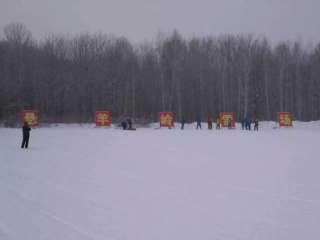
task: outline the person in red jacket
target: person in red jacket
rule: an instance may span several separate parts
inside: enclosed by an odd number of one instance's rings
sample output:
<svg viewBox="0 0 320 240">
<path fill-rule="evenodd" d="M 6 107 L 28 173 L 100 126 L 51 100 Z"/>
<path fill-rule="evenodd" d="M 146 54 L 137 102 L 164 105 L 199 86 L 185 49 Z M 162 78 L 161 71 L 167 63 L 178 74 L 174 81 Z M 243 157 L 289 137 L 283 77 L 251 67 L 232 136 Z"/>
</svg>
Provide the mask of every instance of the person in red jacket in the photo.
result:
<svg viewBox="0 0 320 240">
<path fill-rule="evenodd" d="M 213 122 L 212 117 L 208 117 L 208 129 L 212 129 L 212 124 Z"/>
</svg>

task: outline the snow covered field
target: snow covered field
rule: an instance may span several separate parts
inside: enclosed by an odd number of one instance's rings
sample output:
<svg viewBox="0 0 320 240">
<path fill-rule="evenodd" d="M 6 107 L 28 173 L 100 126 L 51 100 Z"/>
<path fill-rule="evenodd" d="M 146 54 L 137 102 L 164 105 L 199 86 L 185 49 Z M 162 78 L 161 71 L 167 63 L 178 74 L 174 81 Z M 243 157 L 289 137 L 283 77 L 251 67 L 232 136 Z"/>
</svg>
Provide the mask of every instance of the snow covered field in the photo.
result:
<svg viewBox="0 0 320 240">
<path fill-rule="evenodd" d="M 298 124 L 292 129 L 272 129 L 273 123 L 265 123 L 259 133 L 236 130 L 209 131 L 205 129 L 197 131 L 189 127 L 184 131 L 177 129 L 170 130 L 140 129 L 136 131 L 123 131 L 115 129 L 97 129 L 90 126 L 81 127 L 69 126 L 36 129 L 31 132 L 30 150 L 19 149 L 21 130 L 0 128 L 0 240 L 106 240 L 110 239 L 129 240 L 289 240 L 320 240 L 320 123 Z"/>
</svg>

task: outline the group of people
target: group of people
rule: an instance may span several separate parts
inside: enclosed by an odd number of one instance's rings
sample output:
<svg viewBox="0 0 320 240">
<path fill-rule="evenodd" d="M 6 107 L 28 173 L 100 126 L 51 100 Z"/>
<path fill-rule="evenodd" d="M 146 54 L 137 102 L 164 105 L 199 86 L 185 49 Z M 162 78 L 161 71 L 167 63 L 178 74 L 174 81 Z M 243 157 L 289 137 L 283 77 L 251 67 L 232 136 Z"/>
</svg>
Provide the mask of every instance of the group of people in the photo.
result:
<svg viewBox="0 0 320 240">
<path fill-rule="evenodd" d="M 248 117 L 243 118 L 241 122 L 242 131 L 243 130 L 249 130 L 250 132 L 251 128 L 251 125 L 254 124 L 254 131 L 258 131 L 259 127 L 259 121 L 256 117 L 253 121 L 250 117 L 246 116 Z"/>
<path fill-rule="evenodd" d="M 213 127 L 214 119 L 212 117 L 208 117 L 207 121 L 208 127 L 209 130 L 213 129 Z M 221 122 L 219 117 L 218 117 L 215 122 L 216 124 L 216 129 L 220 129 L 221 127 Z M 229 125 L 231 126 L 227 126 L 231 128 L 232 123 L 231 119 L 228 124 Z M 200 122 L 198 123 L 202 124 Z M 198 120 L 200 121 L 200 119 Z"/>
<path fill-rule="evenodd" d="M 123 130 L 135 130 L 132 126 L 132 119 L 128 117 L 128 118 L 123 119 L 121 122 L 121 126 Z"/>
<path fill-rule="evenodd" d="M 253 122 L 254 126 L 254 130 L 258 132 L 259 122 L 257 118 L 253 121 L 250 117 L 245 117 L 241 122 L 242 130 L 251 130 L 251 126 Z M 23 134 L 23 138 L 21 146 L 21 148 L 28 148 L 30 135 L 31 128 L 27 122 L 24 122 L 22 129 Z M 132 126 L 132 119 L 130 118 L 126 118 L 121 121 L 121 125 L 123 130 L 135 130 Z M 213 124 L 214 120 L 212 117 L 208 117 L 207 123 L 208 125 L 208 129 L 213 129 Z M 196 123 L 196 129 L 201 129 L 201 118 L 197 116 Z M 219 117 L 215 120 L 216 125 L 216 129 L 220 129 L 221 127 L 221 121 Z M 183 130 L 185 125 L 186 121 L 184 117 L 182 117 L 181 122 L 181 130 Z M 228 128 L 232 128 L 232 123 L 231 119 L 229 119 L 228 126 Z"/>
<path fill-rule="evenodd" d="M 244 117 L 241 122 L 242 130 L 251 130 L 251 125 L 254 124 L 254 131 L 258 131 L 259 125 L 259 121 L 256 117 L 253 122 L 252 119 L 249 117 Z M 207 124 L 208 124 L 208 128 L 209 130 L 213 129 L 213 125 L 214 121 L 216 125 L 216 129 L 220 129 L 221 127 L 221 121 L 219 117 L 218 117 L 215 122 L 213 117 L 208 117 Z M 198 117 L 196 119 L 196 129 L 201 129 L 201 119 L 202 118 Z M 184 117 L 182 117 L 181 122 L 181 130 L 183 130 L 186 122 Z M 232 127 L 232 119 L 229 119 L 227 126 L 230 130 Z"/>
<path fill-rule="evenodd" d="M 213 125 L 214 119 L 212 117 L 208 117 L 207 123 L 208 125 L 208 129 L 213 129 Z M 201 129 L 202 127 L 201 123 L 202 123 L 201 119 L 202 118 L 198 117 L 196 119 L 196 129 Z M 220 129 L 221 127 L 221 122 L 219 117 L 218 117 L 215 122 L 216 124 L 216 129 Z M 184 126 L 186 122 L 184 117 L 182 117 L 181 122 L 181 130 L 185 129 L 184 128 Z M 231 127 L 232 125 L 232 121 L 230 120 L 228 124 L 228 127 Z"/>
</svg>

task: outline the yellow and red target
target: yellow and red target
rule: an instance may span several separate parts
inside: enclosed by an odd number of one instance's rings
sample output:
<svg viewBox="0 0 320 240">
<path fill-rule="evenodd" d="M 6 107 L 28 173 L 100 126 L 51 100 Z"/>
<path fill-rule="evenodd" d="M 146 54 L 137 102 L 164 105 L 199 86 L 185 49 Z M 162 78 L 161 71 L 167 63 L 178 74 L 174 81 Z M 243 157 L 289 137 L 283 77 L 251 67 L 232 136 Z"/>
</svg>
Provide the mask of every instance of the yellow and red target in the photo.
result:
<svg viewBox="0 0 320 240">
<path fill-rule="evenodd" d="M 23 110 L 21 113 L 21 121 L 23 122 L 27 122 L 31 127 L 35 127 L 39 125 L 39 111 L 35 110 Z"/>
<path fill-rule="evenodd" d="M 235 118 L 235 113 L 231 112 L 223 112 L 221 113 L 220 114 L 220 121 L 221 127 L 230 127 L 234 128 L 235 126 L 236 119 Z"/>
<path fill-rule="evenodd" d="M 112 118 L 111 113 L 110 111 L 96 111 L 95 116 L 95 120 L 96 126 L 101 127 L 110 126 L 112 122 Z"/>
<path fill-rule="evenodd" d="M 171 112 L 159 112 L 158 115 L 159 120 L 160 124 L 160 127 L 166 127 L 170 128 L 173 127 L 174 123 L 174 114 Z"/>
<path fill-rule="evenodd" d="M 289 112 L 278 112 L 277 114 L 277 118 L 280 126 L 290 127 L 294 125 L 292 123 L 293 119 L 292 114 Z"/>
</svg>

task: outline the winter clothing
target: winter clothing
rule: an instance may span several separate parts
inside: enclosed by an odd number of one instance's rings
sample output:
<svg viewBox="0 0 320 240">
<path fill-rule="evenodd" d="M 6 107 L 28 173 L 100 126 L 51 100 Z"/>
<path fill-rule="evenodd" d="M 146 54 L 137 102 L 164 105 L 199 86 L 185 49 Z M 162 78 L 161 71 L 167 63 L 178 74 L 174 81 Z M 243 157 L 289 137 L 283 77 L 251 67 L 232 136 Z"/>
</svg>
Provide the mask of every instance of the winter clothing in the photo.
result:
<svg viewBox="0 0 320 240">
<path fill-rule="evenodd" d="M 242 130 L 245 130 L 245 121 L 244 117 L 241 121 L 241 126 Z"/>
<path fill-rule="evenodd" d="M 212 129 L 212 123 L 213 121 L 211 117 L 208 117 L 208 129 Z"/>
<path fill-rule="evenodd" d="M 122 129 L 125 130 L 127 129 L 127 121 L 125 120 L 124 119 L 121 123 Z"/>
<path fill-rule="evenodd" d="M 186 118 L 182 117 L 181 122 L 181 130 L 183 130 L 184 129 L 185 119 Z"/>
<path fill-rule="evenodd" d="M 201 129 L 201 118 L 199 117 L 197 117 L 196 123 L 197 121 L 197 125 L 196 129 L 200 129 L 199 128 Z"/>
<path fill-rule="evenodd" d="M 132 129 L 132 122 L 131 118 L 127 118 L 127 122 L 129 130 L 130 129 Z"/>
<path fill-rule="evenodd" d="M 221 119 L 217 118 L 216 123 L 216 129 L 220 129 L 220 120 Z"/>
<path fill-rule="evenodd" d="M 22 128 L 23 134 L 23 138 L 21 148 L 28 148 L 29 141 L 31 128 L 29 126 L 27 122 L 25 122 Z"/>
<path fill-rule="evenodd" d="M 254 131 L 258 131 L 259 123 L 258 119 L 255 119 L 254 122 Z"/>
<path fill-rule="evenodd" d="M 245 119 L 245 126 L 246 130 L 251 130 L 252 119 L 251 118 L 247 116 Z"/>
<path fill-rule="evenodd" d="M 232 119 L 229 119 L 228 124 L 228 128 L 231 129 L 232 127 Z"/>
</svg>

